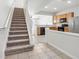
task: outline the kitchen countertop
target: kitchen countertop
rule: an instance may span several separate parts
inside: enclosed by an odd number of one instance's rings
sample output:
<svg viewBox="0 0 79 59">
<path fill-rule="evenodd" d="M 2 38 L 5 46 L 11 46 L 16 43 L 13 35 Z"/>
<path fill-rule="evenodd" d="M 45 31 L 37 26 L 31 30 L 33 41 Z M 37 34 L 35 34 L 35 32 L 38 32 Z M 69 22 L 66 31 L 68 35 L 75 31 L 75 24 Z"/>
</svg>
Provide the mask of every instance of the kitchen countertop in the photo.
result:
<svg viewBox="0 0 79 59">
<path fill-rule="evenodd" d="M 36 25 L 39 27 L 48 27 L 46 28 L 50 27 L 53 27 L 53 25 Z"/>
</svg>

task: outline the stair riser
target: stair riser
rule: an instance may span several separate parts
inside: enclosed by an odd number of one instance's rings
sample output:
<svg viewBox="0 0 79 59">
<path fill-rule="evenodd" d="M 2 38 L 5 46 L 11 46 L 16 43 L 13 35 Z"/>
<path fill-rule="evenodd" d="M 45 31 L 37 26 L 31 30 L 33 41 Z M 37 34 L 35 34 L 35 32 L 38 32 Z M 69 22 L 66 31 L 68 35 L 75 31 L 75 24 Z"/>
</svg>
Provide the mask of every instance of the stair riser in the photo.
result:
<svg viewBox="0 0 79 59">
<path fill-rule="evenodd" d="M 15 31 L 18 30 L 27 30 L 27 28 L 11 28 L 10 30 L 14 31 L 13 30 Z"/>
<path fill-rule="evenodd" d="M 18 13 L 16 12 L 15 11 L 13 16 L 19 16 L 17 15 L 21 16 L 24 16 L 24 13 L 22 12 Z"/>
<path fill-rule="evenodd" d="M 15 11 L 14 13 L 14 17 L 16 15 L 24 15 L 24 13 L 20 11 Z M 19 12 L 21 13 L 18 13 Z"/>
<path fill-rule="evenodd" d="M 24 14 L 19 15 L 21 14 L 19 14 L 15 14 L 17 15 L 13 15 L 13 17 L 24 17 Z"/>
<path fill-rule="evenodd" d="M 23 19 L 17 19 L 15 20 L 15 19 L 11 21 L 13 22 L 25 22 L 25 20 Z"/>
<path fill-rule="evenodd" d="M 14 11 L 14 15 L 24 15 L 24 12 L 20 11 Z M 18 13 L 19 12 L 21 13 Z"/>
<path fill-rule="evenodd" d="M 21 13 L 17 14 L 17 13 L 12 16 L 14 17 L 25 17 L 24 14 Z"/>
<path fill-rule="evenodd" d="M 13 17 L 13 19 L 26 19 L 23 17 Z"/>
<path fill-rule="evenodd" d="M 19 36 L 21 37 L 17 36 L 19 37 L 8 37 L 8 40 L 20 40 L 25 39 L 29 39 L 29 36 Z"/>
<path fill-rule="evenodd" d="M 23 42 L 22 42 L 10 43 L 7 44 L 7 47 L 12 47 L 18 45 L 16 46 L 25 45 L 29 44 L 29 41 L 25 41 Z"/>
<path fill-rule="evenodd" d="M 24 14 L 19 15 L 21 14 L 19 14 L 15 14 L 17 15 L 13 15 L 13 17 L 24 17 Z"/>
<path fill-rule="evenodd" d="M 27 25 L 25 24 L 10 24 L 13 25 Z"/>
<path fill-rule="evenodd" d="M 28 31 L 26 30 L 10 30 L 11 32 L 14 31 Z"/>
<path fill-rule="evenodd" d="M 13 22 L 10 24 L 27 24 L 24 22 Z"/>
<path fill-rule="evenodd" d="M 26 23 L 13 23 L 10 25 L 26 25 Z"/>
<path fill-rule="evenodd" d="M 25 23 L 25 21 L 14 21 L 12 20 L 13 23 L 17 22 L 20 23 Z"/>
<path fill-rule="evenodd" d="M 19 13 L 17 13 L 12 16 L 14 17 L 24 17 L 24 14 L 22 13 L 17 14 Z"/>
<path fill-rule="evenodd" d="M 18 15 L 20 14 L 15 14 L 17 15 L 13 15 L 13 17 L 24 17 L 24 14 Z"/>
<path fill-rule="evenodd" d="M 15 35 L 24 34 L 28 34 L 28 32 L 9 32 L 9 35 Z"/>
<path fill-rule="evenodd" d="M 23 19 L 14 19 L 11 21 L 26 21 Z"/>
<path fill-rule="evenodd" d="M 11 55 L 17 54 L 25 52 L 28 52 L 33 50 L 33 47 L 27 47 L 29 48 L 25 48 L 14 50 L 6 51 L 5 54 L 6 56 Z"/>
</svg>

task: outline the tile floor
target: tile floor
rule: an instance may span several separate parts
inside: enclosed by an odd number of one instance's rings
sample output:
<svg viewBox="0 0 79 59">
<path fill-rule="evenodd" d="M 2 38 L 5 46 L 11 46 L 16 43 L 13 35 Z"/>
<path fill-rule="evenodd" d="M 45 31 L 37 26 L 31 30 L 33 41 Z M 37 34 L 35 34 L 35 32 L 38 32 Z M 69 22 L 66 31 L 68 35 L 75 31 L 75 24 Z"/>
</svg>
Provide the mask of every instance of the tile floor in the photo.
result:
<svg viewBox="0 0 79 59">
<path fill-rule="evenodd" d="M 41 43 L 39 44 L 38 44 L 35 46 L 33 51 L 27 52 L 22 53 L 14 55 L 6 56 L 5 59 L 62 59 L 57 55 L 52 51 L 52 50 L 45 46 L 47 45 Z"/>
</svg>

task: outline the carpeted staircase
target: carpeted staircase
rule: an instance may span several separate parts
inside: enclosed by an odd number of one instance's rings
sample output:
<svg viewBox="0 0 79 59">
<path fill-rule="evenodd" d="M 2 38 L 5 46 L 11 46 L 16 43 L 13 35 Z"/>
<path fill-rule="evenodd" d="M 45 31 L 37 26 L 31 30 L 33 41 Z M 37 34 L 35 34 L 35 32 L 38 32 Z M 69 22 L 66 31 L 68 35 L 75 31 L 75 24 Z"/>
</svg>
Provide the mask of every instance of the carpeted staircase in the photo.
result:
<svg viewBox="0 0 79 59">
<path fill-rule="evenodd" d="M 24 10 L 21 8 L 15 8 L 14 11 L 12 20 L 10 30 L 8 39 L 7 46 L 5 53 L 6 57 L 7 55 L 11 55 L 16 54 L 29 51 L 33 50 L 33 46 L 31 45 L 30 45 L 29 41 L 29 37 L 27 29 L 27 27 L 25 19 Z"/>
</svg>

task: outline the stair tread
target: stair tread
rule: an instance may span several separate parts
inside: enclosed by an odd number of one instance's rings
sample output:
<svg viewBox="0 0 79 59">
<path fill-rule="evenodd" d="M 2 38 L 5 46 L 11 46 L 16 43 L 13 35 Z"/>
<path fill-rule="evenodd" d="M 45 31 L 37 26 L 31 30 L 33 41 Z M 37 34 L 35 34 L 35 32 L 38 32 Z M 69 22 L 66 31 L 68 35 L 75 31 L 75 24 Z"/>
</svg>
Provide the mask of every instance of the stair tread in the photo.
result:
<svg viewBox="0 0 79 59">
<path fill-rule="evenodd" d="M 11 40 L 6 43 L 12 43 L 23 42 L 29 41 L 29 39 L 24 39 L 20 40 Z"/>
<path fill-rule="evenodd" d="M 12 19 L 26 19 L 23 17 L 15 17 Z"/>
<path fill-rule="evenodd" d="M 25 23 L 25 21 L 12 21 L 12 23 Z"/>
<path fill-rule="evenodd" d="M 12 24 L 27 24 L 24 22 L 12 22 Z"/>
<path fill-rule="evenodd" d="M 26 22 L 12 22 L 12 24 L 26 24 Z"/>
<path fill-rule="evenodd" d="M 25 24 L 10 24 L 13 25 L 27 25 Z"/>
<path fill-rule="evenodd" d="M 25 24 L 10 24 L 13 25 L 27 25 Z"/>
<path fill-rule="evenodd" d="M 17 21 L 22 22 L 20 21 L 24 22 L 26 20 L 19 20 L 15 19 L 17 20 L 11 20 L 14 22 L 19 22 Z"/>
<path fill-rule="evenodd" d="M 22 45 L 20 46 L 15 46 L 6 48 L 6 51 L 14 50 L 19 49 L 25 48 L 32 47 L 32 45 Z"/>
<path fill-rule="evenodd" d="M 20 18 L 21 19 L 14 18 L 16 19 L 12 19 L 15 20 L 25 20 Z"/>
<path fill-rule="evenodd" d="M 26 31 L 28 32 L 27 29 L 23 29 L 25 30 L 10 30 L 10 32 L 15 32 L 13 31 L 18 32 L 21 31 L 19 32 Z"/>
<path fill-rule="evenodd" d="M 16 21 L 21 20 L 26 21 L 23 19 L 14 19 L 11 21 Z"/>
<path fill-rule="evenodd" d="M 29 32 L 26 30 L 19 30 L 17 31 L 9 31 L 12 32 Z"/>
<path fill-rule="evenodd" d="M 29 36 L 27 33 L 25 34 L 21 34 L 17 35 L 19 34 L 9 35 L 9 37 L 13 37 L 22 36 Z"/>
<path fill-rule="evenodd" d="M 13 27 L 15 28 L 10 28 L 10 31 L 22 30 L 27 30 L 27 27 L 23 28 L 24 27 L 20 28 L 22 27 Z"/>
<path fill-rule="evenodd" d="M 12 22 L 25 22 L 25 20 L 19 21 L 15 20 L 17 21 L 12 20 Z"/>
<path fill-rule="evenodd" d="M 13 27 L 27 27 L 26 24 L 22 25 L 21 24 L 17 25 L 19 24 L 15 25 L 16 24 L 10 26 Z"/>
<path fill-rule="evenodd" d="M 12 31 L 27 31 L 27 29 L 23 29 L 25 30 L 9 30 Z"/>
<path fill-rule="evenodd" d="M 24 34 L 28 34 L 28 31 L 15 31 L 17 32 L 12 31 L 8 33 L 10 34 L 8 35 L 19 35 Z"/>
<path fill-rule="evenodd" d="M 13 28 L 28 28 L 26 26 L 24 27 L 10 27 Z"/>
<path fill-rule="evenodd" d="M 20 28 L 14 27 L 16 28 L 10 28 L 10 30 L 15 30 L 13 31 L 20 30 L 27 30 L 27 28 Z"/>
<path fill-rule="evenodd" d="M 12 23 L 25 23 L 25 21 L 12 21 Z"/>
</svg>

